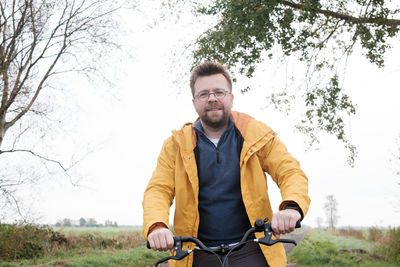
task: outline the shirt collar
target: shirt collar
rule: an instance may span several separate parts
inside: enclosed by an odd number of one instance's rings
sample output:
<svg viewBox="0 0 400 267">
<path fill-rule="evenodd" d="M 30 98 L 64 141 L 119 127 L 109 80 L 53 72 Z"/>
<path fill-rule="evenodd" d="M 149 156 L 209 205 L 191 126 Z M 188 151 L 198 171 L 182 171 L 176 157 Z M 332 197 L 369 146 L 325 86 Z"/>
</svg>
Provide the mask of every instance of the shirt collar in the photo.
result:
<svg viewBox="0 0 400 267">
<path fill-rule="evenodd" d="M 205 133 L 202 126 L 200 118 L 195 124 L 194 129 L 196 132 L 203 133 L 205 136 Z M 225 132 L 229 130 L 232 126 L 233 128 L 233 120 L 231 116 L 230 116 L 228 121 L 228 125 L 225 131 Z"/>
</svg>

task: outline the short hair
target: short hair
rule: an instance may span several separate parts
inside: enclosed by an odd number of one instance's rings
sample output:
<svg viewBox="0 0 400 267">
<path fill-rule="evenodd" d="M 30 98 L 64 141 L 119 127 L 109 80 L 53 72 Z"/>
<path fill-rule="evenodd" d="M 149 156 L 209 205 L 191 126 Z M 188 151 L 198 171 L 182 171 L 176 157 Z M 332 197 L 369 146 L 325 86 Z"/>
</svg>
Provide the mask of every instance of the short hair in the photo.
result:
<svg viewBox="0 0 400 267">
<path fill-rule="evenodd" d="M 232 81 L 230 75 L 227 70 L 222 64 L 214 62 L 205 62 L 200 64 L 193 68 L 190 79 L 190 86 L 193 97 L 194 95 L 194 86 L 196 81 L 199 77 L 208 76 L 216 74 L 222 74 L 226 79 L 229 85 L 229 88 L 232 93 Z"/>
</svg>

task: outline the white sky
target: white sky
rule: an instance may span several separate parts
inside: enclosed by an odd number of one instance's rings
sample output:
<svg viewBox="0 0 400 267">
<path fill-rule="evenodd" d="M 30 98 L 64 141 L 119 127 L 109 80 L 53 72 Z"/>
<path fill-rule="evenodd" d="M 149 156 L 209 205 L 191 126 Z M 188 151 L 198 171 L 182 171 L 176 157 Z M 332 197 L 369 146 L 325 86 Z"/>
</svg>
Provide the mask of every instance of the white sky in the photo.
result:
<svg viewBox="0 0 400 267">
<path fill-rule="evenodd" d="M 76 99 L 78 108 L 73 132 L 80 135 L 76 139 L 89 140 L 91 144 L 100 144 L 100 148 L 87 156 L 77 167 L 77 173 L 83 177 L 79 187 L 73 187 L 63 175 L 53 181 L 41 184 L 36 196 L 32 200 L 32 207 L 41 218 L 40 222 L 51 224 L 62 218 L 94 218 L 101 223 L 108 219 L 129 225 L 142 225 L 142 198 L 144 190 L 155 167 L 157 157 L 163 142 L 170 134 L 171 130 L 181 127 L 185 122 L 194 121 L 197 116 L 192 106 L 189 87 L 181 91 L 171 82 L 176 71 L 170 69 L 173 50 L 181 38 L 200 32 L 197 26 L 188 24 L 184 26 L 160 25 L 150 29 L 146 27 L 152 17 L 147 13 L 136 13 L 131 18 L 125 18 L 126 42 L 134 57 L 123 59 L 119 68 L 125 70 L 125 76 L 116 81 L 115 98 L 109 99 L 108 93 L 100 92 L 90 84 L 80 81 L 79 87 L 93 87 L 86 90 L 80 90 Z M 395 151 L 395 139 L 400 132 L 399 118 L 400 108 L 397 102 L 400 98 L 399 81 L 400 67 L 398 60 L 400 53 L 400 44 L 396 42 L 397 47 L 388 54 L 385 68 L 380 70 L 357 55 L 348 63 L 345 86 L 358 106 L 357 115 L 348 121 L 352 140 L 360 152 L 353 169 L 346 165 L 346 152 L 341 143 L 329 136 L 321 136 L 320 150 L 305 152 L 305 137 L 294 130 L 294 122 L 266 105 L 267 89 L 275 86 L 280 74 L 273 62 L 266 61 L 265 76 L 260 83 L 268 82 L 263 89 L 255 79 L 254 89 L 244 95 L 234 88 L 234 110 L 245 112 L 266 123 L 276 131 L 291 153 L 298 159 L 309 178 L 311 205 L 303 224 L 314 225 L 317 217 L 325 218 L 322 207 L 328 194 L 334 194 L 339 204 L 340 226 L 376 226 L 400 225 L 400 212 L 394 212 L 400 201 L 400 179 L 394 176 L 394 164 L 388 162 Z M 280 197 L 275 185 L 270 181 L 273 206 L 276 210 L 280 201 Z M 189 81 L 187 72 L 184 82 Z"/>
</svg>

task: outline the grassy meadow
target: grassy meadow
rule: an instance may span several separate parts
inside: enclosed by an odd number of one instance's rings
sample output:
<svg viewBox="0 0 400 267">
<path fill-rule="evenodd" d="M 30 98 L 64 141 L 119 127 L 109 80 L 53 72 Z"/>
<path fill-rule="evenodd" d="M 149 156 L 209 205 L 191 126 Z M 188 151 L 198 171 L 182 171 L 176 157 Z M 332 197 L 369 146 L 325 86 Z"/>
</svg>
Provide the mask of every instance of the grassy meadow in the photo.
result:
<svg viewBox="0 0 400 267">
<path fill-rule="evenodd" d="M 141 236 L 141 228 L 113 227 L 73 227 L 57 228 L 0 224 L 0 267 L 29 266 L 66 266 L 70 267 L 109 266 L 127 266 L 140 267 L 151 266 L 159 259 L 167 255 L 167 252 L 155 252 L 146 248 L 145 243 Z M 337 266 L 391 267 L 400 266 L 400 228 L 382 230 L 374 228 L 361 230 L 349 229 L 341 229 L 334 231 L 310 229 L 306 237 L 289 255 L 289 261 L 299 267 Z"/>
<path fill-rule="evenodd" d="M 297 264 L 297 266 L 311 267 L 334 266 L 343 266 L 350 267 L 354 266 L 373 267 L 391 267 L 400 266 L 400 228 L 394 229 L 381 230 L 374 228 L 359 230 L 349 228 L 347 229 L 339 229 L 334 231 L 313 229 L 309 232 L 305 238 L 289 255 L 289 261 Z"/>
<path fill-rule="evenodd" d="M 136 227 L 53 227 L 12 226 L 0 225 L 0 267 L 29 266 L 66 266 L 70 267 L 103 266 L 128 266 L 137 267 L 150 266 L 158 259 L 166 256 L 167 252 L 156 252 L 145 248 L 145 243 L 141 235 L 141 229 Z"/>
</svg>

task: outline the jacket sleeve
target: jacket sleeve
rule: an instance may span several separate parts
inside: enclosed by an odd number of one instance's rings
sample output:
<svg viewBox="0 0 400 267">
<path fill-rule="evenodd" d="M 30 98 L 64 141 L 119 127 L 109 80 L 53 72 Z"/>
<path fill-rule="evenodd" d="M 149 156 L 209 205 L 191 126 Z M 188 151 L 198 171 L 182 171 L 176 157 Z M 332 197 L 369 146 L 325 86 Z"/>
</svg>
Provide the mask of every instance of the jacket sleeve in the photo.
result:
<svg viewBox="0 0 400 267">
<path fill-rule="evenodd" d="M 298 161 L 290 154 L 285 146 L 274 133 L 272 139 L 265 145 L 261 151 L 263 158 L 262 163 L 264 171 L 268 172 L 280 189 L 282 200 L 278 210 L 284 209 L 287 204 L 293 202 L 297 203 L 305 217 L 310 204 L 310 198 L 308 194 L 308 179 L 302 170 Z"/>
<path fill-rule="evenodd" d="M 175 159 L 177 151 L 176 145 L 174 143 L 172 137 L 171 137 L 165 141 L 157 161 L 157 165 L 155 171 L 154 171 L 145 191 L 142 204 L 143 206 L 143 236 L 146 240 L 150 228 L 153 224 L 161 222 L 167 226 L 169 226 L 169 211 L 174 199 L 175 191 L 174 177 L 175 175 Z"/>
</svg>

